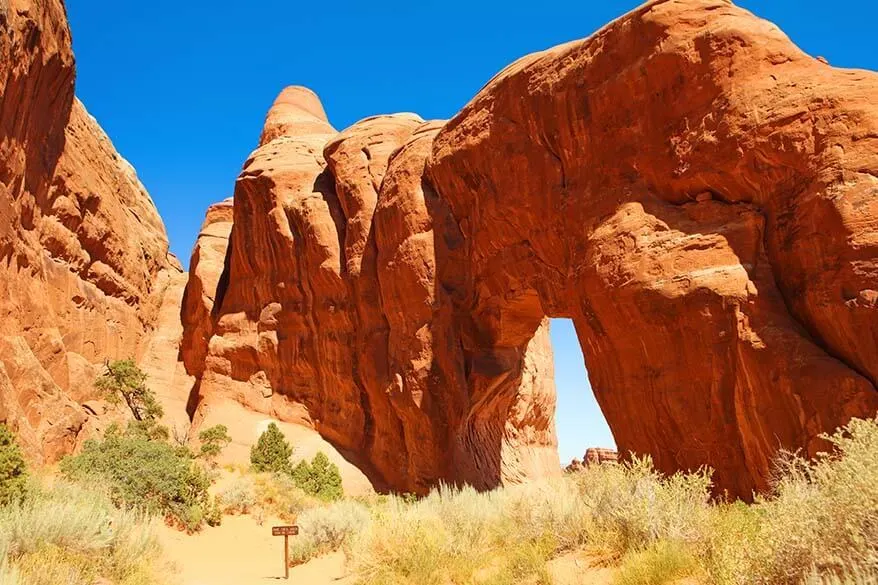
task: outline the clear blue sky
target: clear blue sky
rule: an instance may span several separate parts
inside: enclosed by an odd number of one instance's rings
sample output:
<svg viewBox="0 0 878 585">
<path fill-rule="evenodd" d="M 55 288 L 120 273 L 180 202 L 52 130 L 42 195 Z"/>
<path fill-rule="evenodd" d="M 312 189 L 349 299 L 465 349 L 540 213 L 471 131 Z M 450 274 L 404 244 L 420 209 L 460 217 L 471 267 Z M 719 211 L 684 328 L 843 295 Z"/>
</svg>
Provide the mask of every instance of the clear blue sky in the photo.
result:
<svg viewBox="0 0 878 585">
<path fill-rule="evenodd" d="M 78 66 L 77 94 L 137 171 L 156 202 L 168 228 L 172 249 L 186 264 L 206 206 L 232 194 L 235 177 L 257 140 L 266 110 L 284 85 L 308 85 L 320 95 L 331 121 L 339 130 L 368 115 L 400 111 L 415 111 L 425 118 L 448 118 L 464 105 L 495 72 L 524 54 L 587 35 L 640 3 L 615 0 L 569 0 L 546 2 L 460 0 L 300 2 L 276 0 L 247 3 L 228 0 L 153 0 L 147 3 L 111 0 L 66 0 Z M 737 3 L 777 23 L 794 41 L 811 54 L 824 56 L 834 65 L 878 70 L 878 53 L 874 44 L 878 7 L 876 0 L 741 0 Z M 562 461 L 581 454 L 586 446 L 611 444 L 612 439 L 589 390 L 579 347 L 570 323 L 555 321 L 553 333 L 559 400 L 558 426 Z"/>
</svg>

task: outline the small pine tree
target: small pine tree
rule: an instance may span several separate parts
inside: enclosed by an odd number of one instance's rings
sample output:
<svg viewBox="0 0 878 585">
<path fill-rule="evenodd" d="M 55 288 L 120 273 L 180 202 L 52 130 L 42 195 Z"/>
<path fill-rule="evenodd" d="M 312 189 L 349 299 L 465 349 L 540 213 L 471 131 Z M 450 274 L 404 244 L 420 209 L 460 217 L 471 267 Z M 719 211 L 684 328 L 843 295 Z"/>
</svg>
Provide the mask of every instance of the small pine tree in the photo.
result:
<svg viewBox="0 0 878 585">
<path fill-rule="evenodd" d="M 147 376 L 136 364 L 132 359 L 107 362 L 105 372 L 96 380 L 96 387 L 103 391 L 110 402 L 117 404 L 124 400 L 131 411 L 136 421 L 141 422 L 158 421 L 164 414 L 163 410 L 152 391 L 146 385 Z"/>
<path fill-rule="evenodd" d="M 276 472 L 291 473 L 291 463 L 292 449 L 277 425 L 272 422 L 259 438 L 256 445 L 251 448 L 250 458 L 252 470 L 259 472 Z"/>
<path fill-rule="evenodd" d="M 21 451 L 12 433 L 4 424 L 0 424 L 0 505 L 5 505 L 22 499 L 26 493 L 27 485 L 27 477 L 26 464 Z"/>
<path fill-rule="evenodd" d="M 228 429 L 225 425 L 219 424 L 204 430 L 199 433 L 199 439 L 201 444 L 199 456 L 209 461 L 214 460 L 231 441 L 231 438 L 228 433 Z"/>
<path fill-rule="evenodd" d="M 304 460 L 300 461 L 292 472 L 293 479 L 297 486 L 308 494 L 329 501 L 339 500 L 343 495 L 342 479 L 338 467 L 322 452 L 318 452 L 312 460 L 310 464 Z"/>
</svg>

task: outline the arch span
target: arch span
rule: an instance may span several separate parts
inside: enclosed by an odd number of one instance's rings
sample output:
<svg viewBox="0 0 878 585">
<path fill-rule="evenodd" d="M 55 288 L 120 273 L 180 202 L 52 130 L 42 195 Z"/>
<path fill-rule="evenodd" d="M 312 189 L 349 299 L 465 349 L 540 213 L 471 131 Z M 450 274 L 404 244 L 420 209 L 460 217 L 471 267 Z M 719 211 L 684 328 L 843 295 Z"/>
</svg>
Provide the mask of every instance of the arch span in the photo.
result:
<svg viewBox="0 0 878 585">
<path fill-rule="evenodd" d="M 723 0 L 654 0 L 585 39 L 525 57 L 500 73 L 450 122 L 424 122 L 411 114 L 368 118 L 337 134 L 313 94 L 298 87 L 283 92 L 268 117 L 262 143 L 248 160 L 236 186 L 232 227 L 220 294 L 200 296 L 211 321 L 186 339 L 187 368 L 200 377 L 198 408 L 205 419 L 216 400 L 232 399 L 281 419 L 313 426 L 345 452 L 354 454 L 381 485 L 420 492 L 440 481 L 467 481 L 481 487 L 559 472 L 553 421 L 555 401 L 546 318 L 573 319 L 596 396 L 622 452 L 650 453 L 664 472 L 713 465 L 718 488 L 743 497 L 767 486 L 771 459 L 779 447 L 814 452 L 822 446 L 820 434 L 878 409 L 878 106 L 878 74 L 834 69 L 798 50 L 776 27 Z"/>
</svg>

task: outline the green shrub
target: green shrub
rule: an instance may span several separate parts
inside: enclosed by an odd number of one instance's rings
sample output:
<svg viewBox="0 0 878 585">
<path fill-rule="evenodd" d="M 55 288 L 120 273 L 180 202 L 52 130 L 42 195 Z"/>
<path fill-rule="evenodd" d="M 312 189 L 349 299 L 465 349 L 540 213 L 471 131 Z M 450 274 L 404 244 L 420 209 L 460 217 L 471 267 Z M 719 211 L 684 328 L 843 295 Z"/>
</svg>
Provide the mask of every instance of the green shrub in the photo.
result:
<svg viewBox="0 0 878 585">
<path fill-rule="evenodd" d="M 309 465 L 308 461 L 303 460 L 293 469 L 292 476 L 297 486 L 307 494 L 328 501 L 334 501 L 340 499 L 344 495 L 341 476 L 338 467 L 322 452 L 318 452 Z"/>
<path fill-rule="evenodd" d="M 123 433 L 113 428 L 99 441 L 86 441 L 82 453 L 62 459 L 61 470 L 66 477 L 74 481 L 97 483 L 104 485 L 115 503 L 174 519 L 189 531 L 200 527 L 209 503 L 207 491 L 211 480 L 193 460 L 187 449 L 172 446 L 165 442 L 153 440 L 134 427 Z"/>
<path fill-rule="evenodd" d="M 228 433 L 228 428 L 224 425 L 219 424 L 204 430 L 199 433 L 199 440 L 201 443 L 199 456 L 209 461 L 213 461 L 232 440 Z"/>
<path fill-rule="evenodd" d="M 27 476 L 26 464 L 21 451 L 12 433 L 4 424 L 0 424 L 0 506 L 16 502 L 25 496 L 27 485 Z"/>
<path fill-rule="evenodd" d="M 292 449 L 277 425 L 272 422 L 259 438 L 256 445 L 251 448 L 250 458 L 252 470 L 258 472 L 291 473 L 291 463 Z"/>
</svg>

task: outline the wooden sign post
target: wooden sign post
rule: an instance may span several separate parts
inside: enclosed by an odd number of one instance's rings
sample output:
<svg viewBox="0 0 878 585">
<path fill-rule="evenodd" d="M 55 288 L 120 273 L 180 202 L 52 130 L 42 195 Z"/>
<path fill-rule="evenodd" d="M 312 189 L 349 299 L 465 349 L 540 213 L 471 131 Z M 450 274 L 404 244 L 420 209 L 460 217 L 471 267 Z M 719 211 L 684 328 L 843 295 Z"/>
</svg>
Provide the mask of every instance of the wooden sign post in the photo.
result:
<svg viewBox="0 0 878 585">
<path fill-rule="evenodd" d="M 272 536 L 284 536 L 284 578 L 289 579 L 289 553 L 288 540 L 289 536 L 294 536 L 299 534 L 299 528 L 295 525 L 290 526 L 278 526 L 272 527 Z"/>
</svg>

